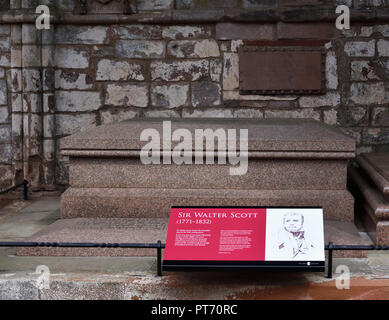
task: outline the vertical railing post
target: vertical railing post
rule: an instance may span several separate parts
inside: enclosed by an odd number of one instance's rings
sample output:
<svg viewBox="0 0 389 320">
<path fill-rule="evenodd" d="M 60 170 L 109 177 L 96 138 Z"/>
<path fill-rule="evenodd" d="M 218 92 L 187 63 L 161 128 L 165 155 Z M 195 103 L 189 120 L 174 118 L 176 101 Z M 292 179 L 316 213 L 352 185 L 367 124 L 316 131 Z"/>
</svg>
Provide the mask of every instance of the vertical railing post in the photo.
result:
<svg viewBox="0 0 389 320">
<path fill-rule="evenodd" d="M 29 181 L 25 180 L 23 182 L 23 192 L 24 200 L 28 200 L 28 189 L 27 184 L 28 186 L 28 182 Z"/>
<path fill-rule="evenodd" d="M 328 245 L 328 264 L 327 269 L 328 267 L 328 276 L 326 276 L 330 279 L 332 279 L 332 274 L 333 254 L 333 243 L 330 241 Z"/>
<path fill-rule="evenodd" d="M 162 247 L 161 242 L 162 241 L 158 240 L 157 245 L 158 245 L 157 250 L 157 274 L 158 276 L 162 276 Z"/>
</svg>

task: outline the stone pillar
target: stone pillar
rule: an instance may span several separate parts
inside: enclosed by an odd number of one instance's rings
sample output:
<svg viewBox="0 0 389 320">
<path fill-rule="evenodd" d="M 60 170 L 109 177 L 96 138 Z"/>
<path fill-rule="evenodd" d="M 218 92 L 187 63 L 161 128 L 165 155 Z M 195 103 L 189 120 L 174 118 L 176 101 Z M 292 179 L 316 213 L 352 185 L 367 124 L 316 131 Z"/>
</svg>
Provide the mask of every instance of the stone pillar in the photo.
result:
<svg viewBox="0 0 389 320">
<path fill-rule="evenodd" d="M 23 111 L 22 100 L 22 26 L 19 24 L 14 24 L 11 28 L 11 67 L 7 74 L 8 86 L 11 96 L 11 112 L 12 134 L 12 162 L 14 169 L 14 179 L 13 183 L 16 184 L 20 182 L 24 178 L 23 173 L 23 116 L 22 109 Z"/>
<path fill-rule="evenodd" d="M 41 52 L 42 58 L 43 94 L 43 152 L 42 173 L 43 183 L 46 189 L 55 189 L 55 152 L 56 148 L 55 135 L 55 78 L 54 65 L 55 43 L 55 34 L 54 27 L 53 24 L 49 30 L 42 30 L 42 45 Z"/>
</svg>

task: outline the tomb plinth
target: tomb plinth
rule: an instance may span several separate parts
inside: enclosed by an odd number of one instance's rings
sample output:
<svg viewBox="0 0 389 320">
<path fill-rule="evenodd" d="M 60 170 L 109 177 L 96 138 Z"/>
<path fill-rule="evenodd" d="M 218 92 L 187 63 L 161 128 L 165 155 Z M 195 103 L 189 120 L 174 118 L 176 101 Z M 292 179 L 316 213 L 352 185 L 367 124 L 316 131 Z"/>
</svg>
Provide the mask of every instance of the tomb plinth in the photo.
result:
<svg viewBox="0 0 389 320">
<path fill-rule="evenodd" d="M 389 245 L 389 152 L 365 153 L 358 156 L 356 160 L 357 166 L 350 168 L 350 188 L 356 199 L 356 215 L 374 241 L 378 245 Z"/>
<path fill-rule="evenodd" d="M 354 199 L 346 189 L 348 160 L 355 156 L 355 142 L 335 128 L 326 125 L 313 120 L 293 119 L 269 119 L 265 120 L 243 119 L 171 119 L 171 131 L 178 129 L 187 129 L 191 134 L 195 146 L 195 129 L 223 130 L 236 129 L 237 141 L 237 150 L 239 150 L 240 129 L 248 129 L 248 162 L 247 173 L 242 175 L 230 175 L 230 168 L 235 166 L 228 162 L 224 164 L 218 164 L 218 157 L 222 155 L 215 142 L 215 149 L 210 150 L 205 143 L 195 149 L 198 152 L 214 152 L 216 158 L 214 164 L 143 164 L 140 159 L 140 152 L 147 142 L 141 141 L 140 136 L 144 129 L 156 129 L 159 133 L 162 141 L 163 132 L 162 119 L 150 119 L 146 120 L 132 120 L 98 127 L 61 139 L 61 154 L 69 157 L 69 187 L 61 196 L 61 218 L 165 218 L 169 216 L 171 206 L 320 206 L 324 208 L 324 215 L 326 219 L 342 221 L 353 221 Z M 172 151 L 178 142 L 172 142 L 170 146 L 161 146 L 158 151 Z"/>
</svg>

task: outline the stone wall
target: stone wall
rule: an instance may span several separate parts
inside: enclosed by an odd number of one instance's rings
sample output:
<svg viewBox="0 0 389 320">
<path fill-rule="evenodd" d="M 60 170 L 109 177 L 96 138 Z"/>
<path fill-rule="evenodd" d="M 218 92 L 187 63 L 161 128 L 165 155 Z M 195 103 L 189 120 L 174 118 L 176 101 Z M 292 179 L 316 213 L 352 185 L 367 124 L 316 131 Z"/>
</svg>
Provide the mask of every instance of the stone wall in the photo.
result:
<svg viewBox="0 0 389 320">
<path fill-rule="evenodd" d="M 104 15 L 97 18 L 93 13 L 83 16 L 77 14 L 79 1 L 59 0 L 52 7 L 58 21 L 48 30 L 38 31 L 28 18 L 8 24 L 0 24 L 0 170 L 1 180 L 13 182 L 24 177 L 32 182 L 34 189 L 51 189 L 67 184 L 67 159 L 59 156 L 57 139 L 94 126 L 139 117 L 175 117 L 312 118 L 338 127 L 357 140 L 358 152 L 389 149 L 389 25 L 381 22 L 389 4 L 386 0 L 353 1 L 353 9 L 359 19 L 352 20 L 352 29 L 341 32 L 335 29 L 334 6 L 342 1 L 310 0 L 297 1 L 253 0 L 168 0 L 138 1 L 137 5 L 139 13 L 125 17 L 118 23 L 115 17 Z M 263 46 L 286 43 L 297 40 L 299 46 L 310 46 L 312 42 L 321 43 L 326 51 L 326 95 L 239 95 L 239 47 L 252 42 Z M 23 14 L 35 6 L 38 1 L 12 0 L 10 9 Z M 77 23 L 61 22 L 61 18 L 70 20 L 77 16 Z M 163 18 L 169 13 L 169 19 Z M 148 12 L 153 15 L 145 17 Z"/>
</svg>

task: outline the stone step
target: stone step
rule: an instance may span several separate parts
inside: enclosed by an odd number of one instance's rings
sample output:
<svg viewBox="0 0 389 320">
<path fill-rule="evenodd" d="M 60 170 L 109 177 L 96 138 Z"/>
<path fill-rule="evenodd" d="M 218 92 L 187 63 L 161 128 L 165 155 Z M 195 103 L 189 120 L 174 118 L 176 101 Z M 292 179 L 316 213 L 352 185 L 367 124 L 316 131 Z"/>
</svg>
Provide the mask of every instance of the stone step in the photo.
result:
<svg viewBox="0 0 389 320">
<path fill-rule="evenodd" d="M 148 217 L 165 218 L 169 217 L 171 206 L 225 206 L 229 207 L 238 206 L 294 206 L 298 207 L 315 206 L 323 207 L 325 219 L 344 221 L 354 221 L 354 199 L 347 190 L 251 190 L 229 189 L 178 189 L 136 188 L 76 188 L 70 187 L 61 195 L 61 218 L 87 217 L 91 218 L 102 217 L 118 218 L 133 217 Z"/>
<path fill-rule="evenodd" d="M 60 219 L 34 235 L 25 239 L 25 241 L 42 242 L 88 242 L 99 243 L 103 242 L 110 243 L 156 243 L 159 239 L 165 244 L 168 224 L 168 218 L 83 218 L 76 218 L 72 219 Z M 114 248 L 71 248 L 25 247 L 17 249 L 17 255 L 28 256 L 26 255 L 37 256 L 156 256 L 156 249 L 136 249 Z M 325 220 L 324 224 L 325 236 L 325 243 L 331 241 L 335 244 L 351 244 L 356 245 L 371 244 L 360 236 L 356 227 L 352 222 L 344 222 Z M 345 251 L 333 253 L 335 256 L 350 257 L 364 257 L 366 252 L 360 251 Z"/>
<path fill-rule="evenodd" d="M 389 200 L 389 152 L 378 152 L 374 153 L 365 153 L 360 155 L 355 159 L 365 173 L 374 183 L 380 192 L 381 193 L 388 196 Z"/>
<path fill-rule="evenodd" d="M 389 203 L 383 194 L 379 191 L 374 183 L 367 177 L 366 172 L 361 169 L 353 168 L 349 168 L 350 184 L 350 189 L 356 200 L 355 212 L 357 217 L 370 236 L 377 245 L 389 245 Z"/>
</svg>

